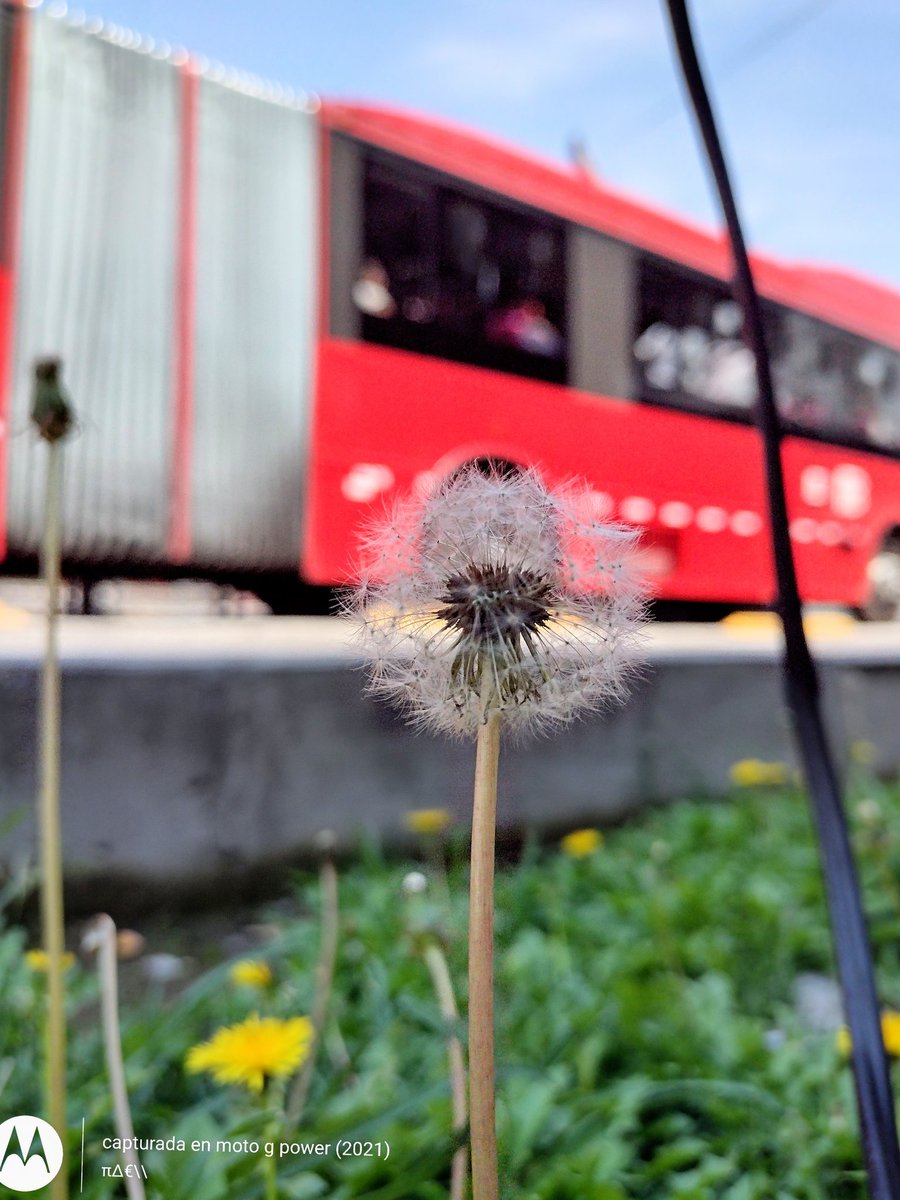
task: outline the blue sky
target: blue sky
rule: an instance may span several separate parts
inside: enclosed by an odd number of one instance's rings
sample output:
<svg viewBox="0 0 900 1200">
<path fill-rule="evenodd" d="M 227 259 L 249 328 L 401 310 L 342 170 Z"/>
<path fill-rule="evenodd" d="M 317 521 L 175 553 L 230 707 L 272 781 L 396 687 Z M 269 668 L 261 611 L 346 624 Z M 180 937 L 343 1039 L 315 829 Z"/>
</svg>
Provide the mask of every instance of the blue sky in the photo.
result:
<svg viewBox="0 0 900 1200">
<path fill-rule="evenodd" d="M 254 5 L 204 0 L 92 0 L 89 13 L 269 79 L 334 98 L 389 102 L 462 123 L 561 161 L 572 138 L 584 140 L 596 171 L 611 185 L 706 224 L 719 220 L 678 81 L 661 0 L 377 0 L 257 0 Z M 847 267 L 900 287 L 900 230 L 896 215 L 900 191 L 900 6 L 881 0 L 693 0 L 692 13 L 733 167 L 751 243 L 786 258 Z"/>
</svg>

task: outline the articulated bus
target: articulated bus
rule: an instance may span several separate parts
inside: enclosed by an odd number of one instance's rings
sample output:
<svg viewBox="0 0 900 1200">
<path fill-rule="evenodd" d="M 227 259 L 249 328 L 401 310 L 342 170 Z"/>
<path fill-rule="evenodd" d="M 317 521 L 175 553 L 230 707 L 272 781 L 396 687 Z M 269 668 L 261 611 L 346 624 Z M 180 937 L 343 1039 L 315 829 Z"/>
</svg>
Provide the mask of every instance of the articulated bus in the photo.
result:
<svg viewBox="0 0 900 1200">
<path fill-rule="evenodd" d="M 210 577 L 248 585 L 281 610 L 299 603 L 293 582 L 334 585 L 352 579 L 360 529 L 374 508 L 409 488 L 425 493 L 466 462 L 537 467 L 549 484 L 578 475 L 590 483 L 596 513 L 642 529 L 645 566 L 660 600 L 765 605 L 774 598 L 760 440 L 753 426 L 756 376 L 728 284 L 730 261 L 724 238 L 624 197 L 581 168 L 552 165 L 466 131 L 414 115 L 358 104 L 314 103 L 176 53 L 114 27 L 16 6 L 2 10 L 2 241 L 0 245 L 0 527 L 6 571 L 27 569 L 37 550 L 42 460 L 26 426 L 31 369 L 37 355 L 59 356 L 80 418 L 79 435 L 68 448 L 64 553 L 70 574 Z M 755 257 L 782 420 L 791 529 L 802 597 L 891 617 L 900 602 L 900 295 L 840 271 L 785 263 Z"/>
</svg>

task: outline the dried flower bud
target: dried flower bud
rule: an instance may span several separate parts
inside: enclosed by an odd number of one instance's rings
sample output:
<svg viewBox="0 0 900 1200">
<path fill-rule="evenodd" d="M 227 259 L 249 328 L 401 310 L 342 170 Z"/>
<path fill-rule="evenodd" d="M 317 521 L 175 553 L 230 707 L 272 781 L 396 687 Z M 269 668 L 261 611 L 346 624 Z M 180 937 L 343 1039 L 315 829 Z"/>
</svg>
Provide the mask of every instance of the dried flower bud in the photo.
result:
<svg viewBox="0 0 900 1200">
<path fill-rule="evenodd" d="M 41 437 L 51 443 L 62 439 L 69 433 L 74 422 L 74 415 L 67 395 L 61 384 L 59 377 L 62 362 L 55 358 L 38 359 L 34 365 L 34 380 L 31 418 Z"/>
<path fill-rule="evenodd" d="M 133 929 L 123 929 L 118 931 L 116 938 L 117 956 L 124 961 L 139 957 L 144 951 L 146 947 L 146 941 L 143 935 Z"/>
</svg>

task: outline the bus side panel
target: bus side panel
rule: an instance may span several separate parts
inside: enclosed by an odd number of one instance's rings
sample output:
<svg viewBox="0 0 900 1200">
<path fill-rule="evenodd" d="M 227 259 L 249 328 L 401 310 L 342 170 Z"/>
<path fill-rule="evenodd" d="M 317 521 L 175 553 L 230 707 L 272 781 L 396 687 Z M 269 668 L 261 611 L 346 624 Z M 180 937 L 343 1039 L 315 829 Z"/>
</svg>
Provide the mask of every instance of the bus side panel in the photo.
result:
<svg viewBox="0 0 900 1200">
<path fill-rule="evenodd" d="M 33 22 L 13 399 L 10 474 L 9 540 L 11 553 L 32 553 L 37 549 L 41 516 L 44 461 L 28 428 L 33 358 L 50 354 L 63 359 L 63 376 L 79 417 L 79 430 L 67 449 L 63 533 L 65 556 L 77 560 L 160 561 L 165 551 L 170 440 L 171 328 L 175 236 L 178 76 L 171 65 L 123 48 L 38 12 Z"/>
<path fill-rule="evenodd" d="M 200 565 L 257 568 L 297 568 L 313 349 L 315 234 L 318 185 L 316 118 L 299 108 L 273 104 L 204 79 L 200 81 L 197 206 L 196 309 L 192 491 L 192 560 Z"/>
<path fill-rule="evenodd" d="M 549 483 L 578 474 L 595 488 L 598 514 L 640 526 L 654 593 L 663 598 L 769 605 L 775 597 L 761 439 L 753 426 L 648 404 L 618 400 L 362 343 L 327 338 L 322 345 L 315 445 L 311 464 L 309 570 L 316 581 L 331 582 L 352 576 L 365 523 L 395 494 L 449 473 L 458 463 L 486 455 L 539 467 Z M 900 526 L 900 463 L 888 457 L 790 436 L 783 445 L 790 526 L 801 594 L 805 600 L 861 606 L 868 596 L 867 565 L 891 530 Z"/>
<path fill-rule="evenodd" d="M 7 549 L 7 486 L 10 431 L 10 399 L 15 321 L 15 304 L 22 191 L 22 176 L 28 69 L 30 13 L 23 7 L 4 4 L 0 10 L 0 561 L 5 557 Z"/>
<path fill-rule="evenodd" d="M 838 601 L 853 607 L 863 607 L 868 600 L 871 585 L 865 568 L 882 547 L 883 540 L 900 525 L 900 463 L 892 458 L 791 436 L 785 440 L 783 453 L 794 551 L 801 594 L 807 601 Z"/>
<path fill-rule="evenodd" d="M 366 344 L 327 339 L 321 349 L 315 446 L 311 462 L 309 572 L 316 581 L 328 582 L 352 577 L 362 528 L 392 494 L 447 474 L 461 462 L 487 455 L 539 468 L 549 484 L 579 475 L 594 487 L 602 515 L 642 526 L 656 594 L 664 597 L 766 603 L 773 597 L 773 575 L 767 535 L 761 449 L 755 430 L 740 424 L 699 418 L 682 412 L 569 390 L 553 385 Z"/>
</svg>

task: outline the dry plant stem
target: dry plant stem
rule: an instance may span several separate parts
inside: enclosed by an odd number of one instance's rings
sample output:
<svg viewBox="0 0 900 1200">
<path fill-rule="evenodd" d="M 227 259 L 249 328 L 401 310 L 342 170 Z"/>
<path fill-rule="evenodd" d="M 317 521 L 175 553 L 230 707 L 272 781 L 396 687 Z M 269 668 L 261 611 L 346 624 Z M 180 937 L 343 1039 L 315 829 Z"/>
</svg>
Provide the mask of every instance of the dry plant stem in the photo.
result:
<svg viewBox="0 0 900 1200">
<path fill-rule="evenodd" d="M 100 980 L 101 1012 L 107 1068 L 112 1099 L 116 1134 L 128 1145 L 134 1141 L 134 1131 L 126 1088 L 122 1053 L 118 1011 L 116 925 L 107 914 L 101 914 L 94 921 L 84 943 L 88 948 L 96 950 Z M 133 1168 L 126 1173 L 125 1183 L 129 1200 L 145 1200 L 140 1162 L 134 1148 L 122 1151 L 127 1166 Z"/>
<path fill-rule="evenodd" d="M 469 936 L 469 1082 L 473 1200 L 498 1200 L 497 1153 L 495 1115 L 493 1000 L 493 936 L 496 799 L 501 715 L 489 705 L 490 674 L 485 668 L 481 692 L 484 716 L 477 735 L 476 761 L 471 849 Z"/>
<path fill-rule="evenodd" d="M 455 1023 L 459 1018 L 450 974 L 445 955 L 434 942 L 425 947 L 424 956 L 432 978 L 442 1015 L 448 1023 Z M 448 1063 L 451 1088 L 453 1124 L 454 1132 L 465 1128 L 467 1118 L 466 1095 L 466 1080 L 462 1046 L 458 1037 L 451 1034 L 447 1041 Z M 464 1200 L 468 1157 L 466 1147 L 462 1145 L 455 1153 L 452 1161 L 449 1200 Z"/>
<path fill-rule="evenodd" d="M 39 817 L 41 852 L 41 903 L 43 943 L 48 959 L 47 977 L 46 1052 L 46 1089 L 49 1120 L 65 1143 L 66 1127 L 66 1035 L 63 968 L 64 942 L 64 922 L 59 791 L 60 769 L 60 680 L 58 654 L 58 608 L 60 588 L 62 443 L 54 441 L 48 445 L 47 478 L 42 553 L 42 567 L 47 590 L 46 644 L 43 663 L 40 700 Z M 52 1200 L 66 1200 L 68 1189 L 66 1171 L 61 1171 L 50 1185 Z"/>
<path fill-rule="evenodd" d="M 320 885 L 322 901 L 322 925 L 320 954 L 316 969 L 316 988 L 312 1013 L 313 1037 L 309 1055 L 292 1083 L 285 1115 L 285 1128 L 288 1133 L 296 1128 L 302 1116 L 311 1083 L 317 1055 L 321 1041 L 331 995 L 336 959 L 339 928 L 339 907 L 337 870 L 331 858 L 324 858 L 320 870 Z"/>
</svg>

